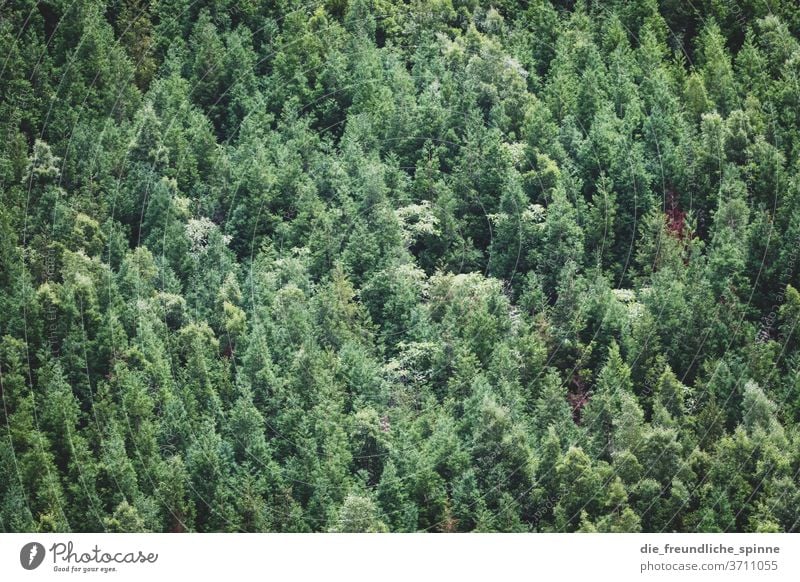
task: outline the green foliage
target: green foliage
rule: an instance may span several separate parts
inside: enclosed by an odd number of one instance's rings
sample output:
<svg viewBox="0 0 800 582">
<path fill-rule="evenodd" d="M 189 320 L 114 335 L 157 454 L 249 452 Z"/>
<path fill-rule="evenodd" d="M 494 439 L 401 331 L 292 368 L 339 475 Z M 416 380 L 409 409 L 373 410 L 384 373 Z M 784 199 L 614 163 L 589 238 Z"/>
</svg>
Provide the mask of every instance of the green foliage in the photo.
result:
<svg viewBox="0 0 800 582">
<path fill-rule="evenodd" d="M 0 253 L 0 531 L 334 531 L 338 532 L 427 531 L 798 531 L 800 423 L 800 169 L 799 12 L 795 2 L 623 2 L 334 0 L 307 6 L 297 2 L 210 3 L 122 1 L 5 5 L 0 23 Z"/>
</svg>

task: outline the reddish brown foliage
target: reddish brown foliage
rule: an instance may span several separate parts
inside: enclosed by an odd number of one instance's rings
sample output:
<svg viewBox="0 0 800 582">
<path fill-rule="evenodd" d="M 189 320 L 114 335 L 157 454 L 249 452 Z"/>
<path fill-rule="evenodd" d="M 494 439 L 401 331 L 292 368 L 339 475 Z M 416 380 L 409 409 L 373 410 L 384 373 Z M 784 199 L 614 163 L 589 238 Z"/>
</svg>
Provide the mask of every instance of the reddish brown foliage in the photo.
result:
<svg viewBox="0 0 800 582">
<path fill-rule="evenodd" d="M 686 212 L 680 209 L 674 190 L 668 190 L 666 197 L 665 210 L 667 218 L 667 224 L 668 232 L 679 239 L 683 239 L 687 235 L 686 220 Z"/>
<path fill-rule="evenodd" d="M 580 419 L 582 408 L 589 402 L 589 396 L 588 387 L 579 373 L 575 373 L 571 379 L 569 385 L 569 391 L 567 395 L 567 399 L 571 405 L 572 411 L 573 419 L 576 424 L 580 424 Z"/>
</svg>

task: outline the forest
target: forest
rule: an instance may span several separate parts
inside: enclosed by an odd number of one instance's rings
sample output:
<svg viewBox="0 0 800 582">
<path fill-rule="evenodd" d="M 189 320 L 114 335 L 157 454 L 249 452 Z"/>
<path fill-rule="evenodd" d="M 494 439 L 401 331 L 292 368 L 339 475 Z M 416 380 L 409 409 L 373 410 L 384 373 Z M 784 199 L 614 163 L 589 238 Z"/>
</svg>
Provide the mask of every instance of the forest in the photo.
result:
<svg viewBox="0 0 800 582">
<path fill-rule="evenodd" d="M 0 10 L 0 532 L 800 532 L 800 34 L 800 9 L 794 0 L 195 0 L 4 0 Z"/>
</svg>

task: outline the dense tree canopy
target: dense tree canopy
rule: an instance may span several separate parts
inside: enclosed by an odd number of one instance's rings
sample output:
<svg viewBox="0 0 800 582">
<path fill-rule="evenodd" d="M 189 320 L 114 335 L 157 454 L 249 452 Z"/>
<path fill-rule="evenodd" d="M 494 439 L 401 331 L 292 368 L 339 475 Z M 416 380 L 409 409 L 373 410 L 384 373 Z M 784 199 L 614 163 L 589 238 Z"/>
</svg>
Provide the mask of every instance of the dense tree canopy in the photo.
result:
<svg viewBox="0 0 800 582">
<path fill-rule="evenodd" d="M 800 10 L 792 0 L 721 2 L 708 1 L 390 0 L 269 1 L 17 0 L 3 4 L 0 28 L 0 531 L 515 531 L 800 531 Z"/>
</svg>

